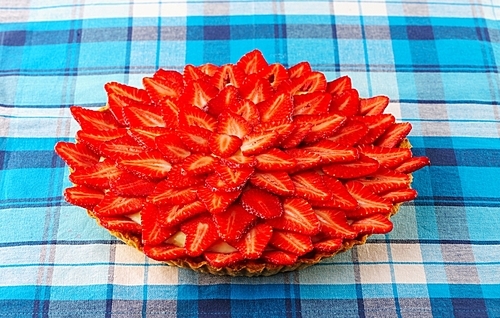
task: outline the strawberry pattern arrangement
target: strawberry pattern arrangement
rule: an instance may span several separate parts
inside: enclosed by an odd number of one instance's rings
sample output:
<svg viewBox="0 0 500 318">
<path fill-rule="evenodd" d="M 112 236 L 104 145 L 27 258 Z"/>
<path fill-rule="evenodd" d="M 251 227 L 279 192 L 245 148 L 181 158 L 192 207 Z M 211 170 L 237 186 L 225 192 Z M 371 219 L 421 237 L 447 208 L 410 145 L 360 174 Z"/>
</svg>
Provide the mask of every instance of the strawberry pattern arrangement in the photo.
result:
<svg viewBox="0 0 500 318">
<path fill-rule="evenodd" d="M 144 252 L 150 258 L 173 265 L 216 274 L 241 275 L 266 275 L 303 268 L 364 242 L 369 235 L 389 233 L 394 227 L 390 219 L 402 202 L 413 200 L 418 194 L 411 186 L 411 173 L 429 164 L 428 158 L 413 156 L 406 136 L 412 130 L 409 123 L 396 121 L 394 115 L 383 113 L 390 100 L 384 96 L 361 98 L 347 75 L 328 82 L 323 73 L 313 70 L 307 61 L 288 68 L 279 63 L 269 64 L 258 49 L 245 54 L 236 64 L 185 66 L 183 72 L 160 69 L 152 76 L 143 79 L 143 89 L 114 82 L 105 84 L 109 102 L 103 109 L 94 110 L 73 106 L 70 112 L 82 128 L 76 133 L 76 142 L 59 142 L 54 149 L 70 168 L 69 179 L 74 185 L 65 190 L 64 195 L 68 203 L 85 208 L 98 223 L 120 239 Z"/>
</svg>

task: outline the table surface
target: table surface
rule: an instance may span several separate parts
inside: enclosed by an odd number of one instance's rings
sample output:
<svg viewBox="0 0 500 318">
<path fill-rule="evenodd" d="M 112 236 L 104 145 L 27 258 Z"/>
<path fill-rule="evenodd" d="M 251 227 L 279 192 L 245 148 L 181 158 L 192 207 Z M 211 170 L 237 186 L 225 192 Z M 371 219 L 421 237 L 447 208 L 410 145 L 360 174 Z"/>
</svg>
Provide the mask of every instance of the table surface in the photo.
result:
<svg viewBox="0 0 500 318">
<path fill-rule="evenodd" d="M 0 0 L 0 235 L 0 317 L 135 317 L 139 316 L 188 317 L 500 317 L 500 82 L 498 65 L 500 61 L 500 5 L 497 0 L 371 1 L 213 1 L 198 0 L 161 2 L 157 0 L 102 1 L 86 0 Z M 394 218 L 395 228 L 389 235 L 373 235 L 365 245 L 301 271 L 264 278 L 239 278 L 217 277 L 162 265 L 116 240 L 92 221 L 82 209 L 65 203 L 62 190 L 69 186 L 68 170 L 52 149 L 58 140 L 72 140 L 79 126 L 70 117 L 69 106 L 99 107 L 107 101 L 103 85 L 112 80 L 139 86 L 143 77 L 151 75 L 158 67 L 182 70 L 184 64 L 229 63 L 257 47 L 269 62 L 279 62 L 289 66 L 304 60 L 331 79 L 348 74 L 362 97 L 384 94 L 392 99 L 388 110 L 400 121 L 410 121 L 413 127 L 410 137 L 415 155 L 427 155 L 433 164 L 414 174 L 414 185 L 420 197 L 404 205 Z"/>
</svg>

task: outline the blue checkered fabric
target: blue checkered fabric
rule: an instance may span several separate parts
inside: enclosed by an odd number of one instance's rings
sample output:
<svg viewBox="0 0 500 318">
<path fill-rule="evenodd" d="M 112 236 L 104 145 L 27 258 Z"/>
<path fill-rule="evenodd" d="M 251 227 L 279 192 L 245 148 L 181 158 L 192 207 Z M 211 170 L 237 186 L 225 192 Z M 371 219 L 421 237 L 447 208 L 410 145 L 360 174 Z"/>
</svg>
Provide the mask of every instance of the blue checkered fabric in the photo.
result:
<svg viewBox="0 0 500 318">
<path fill-rule="evenodd" d="M 0 317 L 326 317 L 500 317 L 500 82 L 498 65 L 500 61 L 500 3 L 496 1 L 404 1 L 398 0 L 284 1 L 120 0 L 0 0 Z M 162 265 L 114 239 L 79 208 L 66 204 L 61 193 L 69 185 L 67 168 L 52 150 L 58 140 L 72 140 L 78 127 L 69 114 L 69 106 L 99 107 L 106 102 L 103 84 L 111 80 L 136 85 L 160 67 L 181 70 L 185 64 L 236 62 L 243 53 L 260 48 L 268 61 L 291 65 L 306 60 L 329 79 L 348 74 L 362 97 L 384 94 L 392 97 L 388 110 L 400 120 L 413 123 L 410 137 L 415 155 L 427 155 L 433 164 L 415 173 L 413 186 L 420 194 L 416 200 L 405 204 L 394 218 L 395 228 L 389 235 L 373 235 L 366 244 L 307 269 L 265 278 L 239 278 L 217 277 Z"/>
</svg>

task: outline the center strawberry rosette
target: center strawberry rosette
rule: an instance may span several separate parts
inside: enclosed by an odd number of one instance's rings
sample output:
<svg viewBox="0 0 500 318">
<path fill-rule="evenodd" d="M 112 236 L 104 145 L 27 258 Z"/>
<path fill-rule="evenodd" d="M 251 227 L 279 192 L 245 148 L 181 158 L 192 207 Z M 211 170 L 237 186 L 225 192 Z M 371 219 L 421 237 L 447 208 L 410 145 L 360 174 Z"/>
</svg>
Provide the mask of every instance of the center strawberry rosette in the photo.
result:
<svg viewBox="0 0 500 318">
<path fill-rule="evenodd" d="M 104 85 L 108 96 L 107 106 L 99 110 L 71 107 L 72 114 L 81 127 L 76 136 L 76 143 L 60 142 L 54 148 L 71 169 L 69 179 L 75 185 L 65 190 L 65 198 L 69 203 L 86 208 L 101 226 L 140 249 L 150 258 L 172 264 L 218 273 L 228 273 L 263 274 L 294 269 L 312 259 L 316 262 L 363 241 L 367 235 L 388 233 L 393 227 L 390 217 L 402 202 L 414 199 L 418 193 L 410 187 L 412 172 L 429 164 L 427 157 L 413 157 L 406 137 L 411 129 L 410 123 L 396 123 L 394 115 L 383 113 L 390 100 L 384 96 L 361 98 L 347 75 L 329 82 L 321 72 L 313 71 L 309 63 L 302 62 L 288 69 L 279 63 L 269 64 L 260 52 L 256 50 L 243 56 L 236 64 L 195 66 L 187 65 L 182 72 L 160 69 L 152 76 L 143 79 L 143 89 L 113 82 Z M 247 269 L 257 268 L 255 273 Z"/>
</svg>

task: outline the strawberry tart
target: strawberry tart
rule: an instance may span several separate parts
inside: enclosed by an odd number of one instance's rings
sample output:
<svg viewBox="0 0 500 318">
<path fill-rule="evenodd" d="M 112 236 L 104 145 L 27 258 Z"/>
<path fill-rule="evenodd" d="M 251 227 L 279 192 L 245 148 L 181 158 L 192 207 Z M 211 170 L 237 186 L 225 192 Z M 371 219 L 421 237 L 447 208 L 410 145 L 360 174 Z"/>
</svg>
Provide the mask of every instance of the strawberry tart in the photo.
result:
<svg viewBox="0 0 500 318">
<path fill-rule="evenodd" d="M 107 105 L 99 110 L 71 106 L 71 113 L 81 128 L 76 135 L 76 142 L 58 142 L 54 149 L 70 168 L 69 178 L 73 185 L 65 190 L 64 197 L 69 203 L 86 209 L 89 215 L 118 238 L 140 250 L 151 259 L 211 274 L 257 276 L 304 268 L 364 242 L 369 235 L 389 233 L 393 227 L 390 217 L 397 212 L 400 204 L 414 199 L 418 194 L 411 186 L 411 173 L 429 164 L 427 157 L 413 156 L 406 136 L 412 130 L 409 123 L 396 121 L 394 116 L 384 112 L 390 100 L 384 96 L 361 98 L 347 75 L 328 82 L 323 73 L 313 70 L 308 62 L 302 62 L 288 68 L 279 63 L 269 64 L 258 49 L 246 54 L 235 64 L 187 66 L 181 71 L 159 69 L 153 76 L 144 78 L 142 89 L 111 81 L 104 86 L 108 97 Z"/>
</svg>

